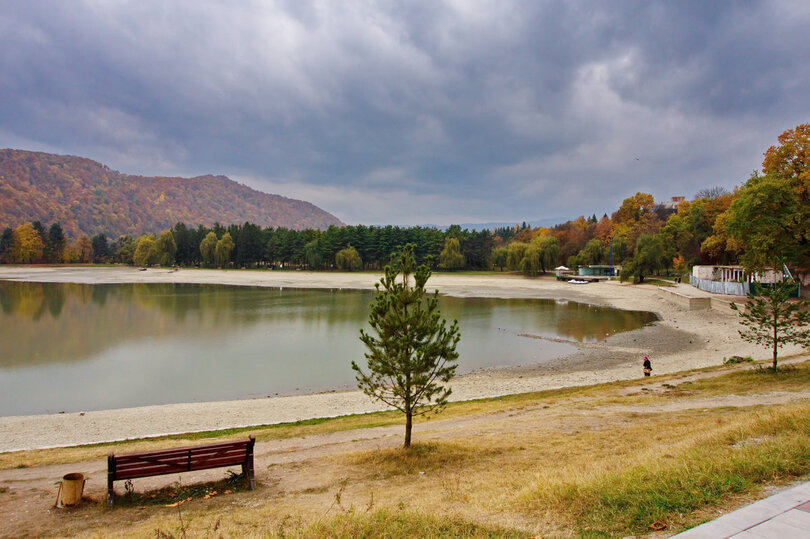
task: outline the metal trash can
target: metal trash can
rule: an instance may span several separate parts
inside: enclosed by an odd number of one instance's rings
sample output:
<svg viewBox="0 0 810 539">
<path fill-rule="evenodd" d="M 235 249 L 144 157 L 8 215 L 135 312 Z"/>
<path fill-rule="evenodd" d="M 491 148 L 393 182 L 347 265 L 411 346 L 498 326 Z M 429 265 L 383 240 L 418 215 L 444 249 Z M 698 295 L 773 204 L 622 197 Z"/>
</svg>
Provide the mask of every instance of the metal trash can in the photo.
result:
<svg viewBox="0 0 810 539">
<path fill-rule="evenodd" d="M 68 506 L 78 505 L 81 501 L 84 487 L 86 481 L 82 473 L 70 473 L 63 476 L 60 490 L 61 494 L 61 505 Z"/>
</svg>

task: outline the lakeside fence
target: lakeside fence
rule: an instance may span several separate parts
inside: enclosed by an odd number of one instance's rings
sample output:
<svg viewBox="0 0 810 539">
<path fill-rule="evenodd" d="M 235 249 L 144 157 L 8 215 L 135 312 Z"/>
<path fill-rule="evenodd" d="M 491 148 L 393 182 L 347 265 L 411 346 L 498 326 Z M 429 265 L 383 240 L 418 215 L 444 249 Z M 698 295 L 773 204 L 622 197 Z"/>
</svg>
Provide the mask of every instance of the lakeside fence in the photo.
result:
<svg viewBox="0 0 810 539">
<path fill-rule="evenodd" d="M 690 275 L 690 284 L 698 288 L 712 293 L 719 294 L 742 296 L 746 296 L 750 290 L 750 284 L 747 282 L 731 282 L 715 281 L 704 279 L 697 279 L 694 275 Z"/>
</svg>

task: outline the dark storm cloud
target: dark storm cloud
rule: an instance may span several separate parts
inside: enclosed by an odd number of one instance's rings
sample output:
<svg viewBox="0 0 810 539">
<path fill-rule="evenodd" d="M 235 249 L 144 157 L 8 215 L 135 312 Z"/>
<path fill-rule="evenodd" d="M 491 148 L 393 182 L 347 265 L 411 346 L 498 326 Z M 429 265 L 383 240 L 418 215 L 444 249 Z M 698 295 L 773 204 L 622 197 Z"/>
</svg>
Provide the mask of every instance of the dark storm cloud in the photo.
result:
<svg viewBox="0 0 810 539">
<path fill-rule="evenodd" d="M 642 189 L 662 199 L 712 185 L 734 186 L 759 164 L 762 152 L 785 129 L 809 120 L 806 90 L 810 81 L 810 40 L 805 37 L 810 11 L 803 2 L 437 2 L 290 2 L 10 2 L 0 7 L 0 145 L 86 155 L 126 172 L 149 174 L 223 173 L 262 189 L 315 202 L 348 222 L 390 222 L 405 223 L 563 218 L 614 210 L 621 199 Z"/>
</svg>

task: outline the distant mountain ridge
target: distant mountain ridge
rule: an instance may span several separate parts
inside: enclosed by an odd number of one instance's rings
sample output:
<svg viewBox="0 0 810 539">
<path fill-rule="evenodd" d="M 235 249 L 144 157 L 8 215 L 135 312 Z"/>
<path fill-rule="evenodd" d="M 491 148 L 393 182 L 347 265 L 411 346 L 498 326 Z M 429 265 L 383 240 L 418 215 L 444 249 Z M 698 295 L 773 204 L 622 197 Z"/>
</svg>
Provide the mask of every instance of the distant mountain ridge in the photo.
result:
<svg viewBox="0 0 810 539">
<path fill-rule="evenodd" d="M 503 221 L 499 222 L 460 223 L 457 225 L 462 229 L 467 229 L 472 231 L 491 230 L 498 228 L 512 228 L 520 225 L 524 222 L 529 226 L 534 228 L 539 227 L 544 227 L 549 228 L 567 221 L 569 219 L 561 218 L 546 218 L 514 222 L 507 222 Z M 432 228 L 436 228 L 440 230 L 446 230 L 452 225 L 444 225 L 426 224 L 421 226 Z"/>
<path fill-rule="evenodd" d="M 249 221 L 258 225 L 298 229 L 313 228 L 324 229 L 331 225 L 342 226 L 342 222 L 333 215 L 308 202 L 261 192 L 222 176 L 207 175 L 191 178 L 167 177 L 146 177 L 123 174 L 95 161 L 81 157 L 20 150 L 0 149 L 0 228 L 15 227 L 26 222 L 38 220 L 46 226 L 58 221 L 68 235 L 106 233 L 111 239 L 123 234 L 136 235 L 164 230 L 179 222 L 192 226 L 199 224 L 210 226 L 215 222 L 229 224 Z"/>
</svg>

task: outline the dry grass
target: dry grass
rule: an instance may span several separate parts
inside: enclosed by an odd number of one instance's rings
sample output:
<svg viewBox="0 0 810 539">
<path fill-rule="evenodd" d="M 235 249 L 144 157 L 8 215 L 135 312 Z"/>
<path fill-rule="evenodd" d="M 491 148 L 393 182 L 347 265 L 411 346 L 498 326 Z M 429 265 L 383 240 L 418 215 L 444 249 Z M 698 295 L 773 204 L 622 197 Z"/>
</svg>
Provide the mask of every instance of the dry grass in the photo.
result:
<svg viewBox="0 0 810 539">
<path fill-rule="evenodd" d="M 655 521 L 666 523 L 668 533 L 685 528 L 759 495 L 765 486 L 785 484 L 810 473 L 810 405 L 806 401 L 787 405 L 735 407 L 722 406 L 723 396 L 806 389 L 810 380 L 810 365 L 804 363 L 776 375 L 736 371 L 683 384 L 673 377 L 663 391 L 640 391 L 651 384 L 646 380 L 462 403 L 450 406 L 441 419 L 458 418 L 453 427 L 418 431 L 417 444 L 408 451 L 359 442 L 360 450 L 341 449 L 302 461 L 278 463 L 259 472 L 260 489 L 207 499 L 194 498 L 179 509 L 148 505 L 107 511 L 102 503 L 89 505 L 74 517 L 66 515 L 51 532 L 61 535 L 114 536 L 171 536 L 376 537 L 518 537 L 523 536 L 598 537 L 645 536 Z M 400 423 L 395 414 L 371 414 L 307 424 L 268 428 L 258 432 L 267 439 Z M 668 410 L 675 391 L 681 400 L 715 398 L 720 405 Z M 138 443 L 189 443 L 190 438 Z M 62 457 L 76 454 L 60 449 Z"/>
<path fill-rule="evenodd" d="M 645 533 L 653 522 L 660 521 L 677 528 L 698 523 L 702 520 L 699 510 L 711 506 L 722 506 L 724 500 L 755 491 L 767 483 L 779 483 L 803 476 L 810 472 L 810 405 L 801 404 L 759 412 L 731 410 L 649 417 L 644 420 L 648 428 L 629 427 L 616 432 L 633 450 L 623 452 L 615 442 L 605 444 L 617 452 L 610 458 L 598 453 L 592 459 L 575 459 L 559 469 L 538 469 L 532 482 L 517 498 L 516 505 L 521 511 L 553 508 L 554 520 L 567 522 L 571 529 L 578 527 L 613 535 Z M 666 437 L 649 436 L 649 432 L 666 429 Z M 591 439 L 589 445 L 594 448 L 599 441 Z"/>
<path fill-rule="evenodd" d="M 0 470 L 14 468 L 20 466 L 41 466 L 54 464 L 80 462 L 106 458 L 109 452 L 123 453 L 154 450 L 231 439 L 243 438 L 252 433 L 259 442 L 263 441 L 293 438 L 350 430 L 370 428 L 398 424 L 400 420 L 399 415 L 392 412 L 382 412 L 333 418 L 308 420 L 290 423 L 176 435 L 146 439 L 96 444 L 72 447 L 0 453 Z"/>
<path fill-rule="evenodd" d="M 22 467 L 31 467 L 105 459 L 110 452 L 123 453 L 154 450 L 245 437 L 249 434 L 255 435 L 258 442 L 328 434 L 337 432 L 389 426 L 402 424 L 402 415 L 397 412 L 376 412 L 331 418 L 314 419 L 282 424 L 219 430 L 126 441 L 59 448 L 0 453 L 0 470 Z M 434 417 L 445 419 L 509 410 L 517 411 L 527 407 L 552 404 L 573 395 L 588 396 L 596 395 L 612 389 L 609 383 L 581 388 L 567 388 L 454 403 L 450 403 L 440 416 L 426 415 L 423 420 L 429 421 Z"/>
<path fill-rule="evenodd" d="M 806 363 L 795 365 L 781 366 L 776 373 L 760 365 L 745 368 L 721 377 L 700 379 L 693 382 L 687 382 L 677 385 L 675 389 L 693 392 L 698 391 L 704 396 L 735 394 L 760 393 L 766 386 L 768 391 L 795 391 L 806 390 L 810 385 L 810 364 Z"/>
</svg>

